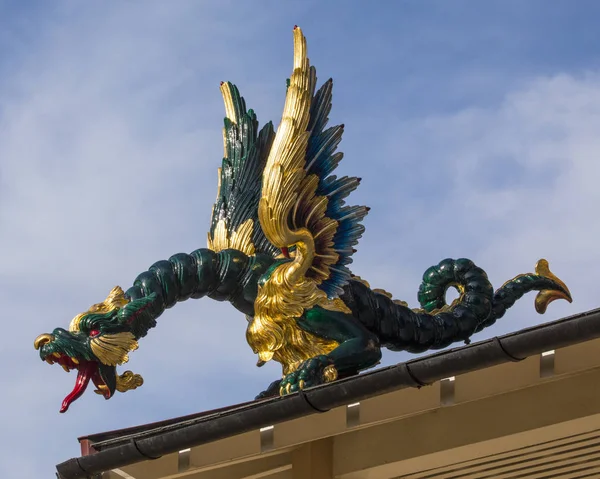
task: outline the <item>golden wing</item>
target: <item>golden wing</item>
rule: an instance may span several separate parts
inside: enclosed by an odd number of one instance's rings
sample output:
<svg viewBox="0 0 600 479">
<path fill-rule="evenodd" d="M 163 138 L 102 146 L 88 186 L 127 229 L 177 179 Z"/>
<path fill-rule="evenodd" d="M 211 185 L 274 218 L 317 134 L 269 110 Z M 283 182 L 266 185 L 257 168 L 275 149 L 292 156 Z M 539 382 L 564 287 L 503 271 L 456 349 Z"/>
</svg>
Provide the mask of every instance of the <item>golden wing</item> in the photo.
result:
<svg viewBox="0 0 600 479">
<path fill-rule="evenodd" d="M 344 198 L 359 185 L 359 179 L 330 175 L 342 158 L 342 154 L 335 151 L 343 133 L 343 125 L 325 129 L 331 107 L 331 79 L 315 95 L 316 71 L 309 63 L 305 39 L 299 27 L 294 27 L 294 68 L 289 83 L 281 123 L 276 133 L 263 173 L 262 191 L 258 209 L 258 215 L 261 227 L 268 240 L 285 254 L 289 251 L 292 258 L 281 262 L 260 286 L 255 306 L 255 322 L 257 328 L 266 322 L 277 323 L 301 316 L 304 311 L 318 305 L 330 307 L 351 275 L 346 265 L 351 262 L 352 249 L 365 229 L 361 223 L 369 208 L 361 206 L 344 206 Z M 276 348 L 283 338 L 271 337 L 272 345 L 261 345 L 261 350 Z M 337 299 L 337 308 L 344 309 L 343 303 Z"/>
</svg>

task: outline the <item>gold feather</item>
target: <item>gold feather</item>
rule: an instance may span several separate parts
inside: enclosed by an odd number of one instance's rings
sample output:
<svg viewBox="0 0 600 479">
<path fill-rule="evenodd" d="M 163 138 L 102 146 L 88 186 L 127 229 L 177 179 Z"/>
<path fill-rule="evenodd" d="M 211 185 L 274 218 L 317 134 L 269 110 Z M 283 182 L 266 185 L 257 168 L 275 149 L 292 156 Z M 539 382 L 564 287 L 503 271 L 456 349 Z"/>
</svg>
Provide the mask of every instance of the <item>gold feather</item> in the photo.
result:
<svg viewBox="0 0 600 479">
<path fill-rule="evenodd" d="M 110 366 L 114 366 L 128 362 L 128 352 L 138 349 L 138 343 L 132 333 L 128 332 L 121 332 L 112 334 L 104 334 L 94 338 L 90 342 L 91 350 L 99 360 L 104 364 Z"/>
<path fill-rule="evenodd" d="M 121 287 L 117 286 L 110 291 L 107 297 L 103 302 L 92 305 L 87 312 L 81 313 L 73 318 L 69 326 L 69 331 L 74 332 L 80 331 L 80 322 L 83 317 L 90 313 L 104 314 L 114 310 L 119 309 L 129 303 L 129 299 L 126 298 L 124 292 Z"/>
<path fill-rule="evenodd" d="M 252 219 L 248 219 L 240 225 L 238 229 L 229 234 L 227 229 L 225 220 L 221 218 L 218 222 L 214 230 L 213 237 L 208 233 L 208 248 L 216 252 L 228 249 L 237 249 L 250 256 L 255 254 L 255 249 L 252 240 L 253 227 L 254 223 Z"/>
<path fill-rule="evenodd" d="M 277 267 L 263 285 L 259 287 L 255 307 L 255 315 L 247 330 L 247 340 L 262 362 L 274 359 L 282 364 L 284 374 L 291 372 L 303 361 L 317 355 L 329 353 L 338 346 L 338 342 L 318 337 L 300 329 L 296 324 L 296 319 L 306 310 L 319 305 L 347 312 L 347 307 L 340 301 L 335 303 L 328 300 L 326 294 L 317 286 L 330 275 L 328 266 L 338 261 L 338 255 L 332 250 L 333 236 L 338 223 L 325 216 L 328 200 L 315 194 L 319 180 L 317 175 L 306 175 L 306 154 L 310 132 L 307 131 L 310 117 L 310 108 L 316 81 L 315 71 L 310 66 L 307 56 L 306 40 L 299 27 L 294 30 L 294 67 L 287 92 L 282 119 L 269 154 L 263 174 L 263 183 L 258 212 L 261 227 L 270 243 L 281 249 L 296 246 L 292 260 Z"/>
</svg>

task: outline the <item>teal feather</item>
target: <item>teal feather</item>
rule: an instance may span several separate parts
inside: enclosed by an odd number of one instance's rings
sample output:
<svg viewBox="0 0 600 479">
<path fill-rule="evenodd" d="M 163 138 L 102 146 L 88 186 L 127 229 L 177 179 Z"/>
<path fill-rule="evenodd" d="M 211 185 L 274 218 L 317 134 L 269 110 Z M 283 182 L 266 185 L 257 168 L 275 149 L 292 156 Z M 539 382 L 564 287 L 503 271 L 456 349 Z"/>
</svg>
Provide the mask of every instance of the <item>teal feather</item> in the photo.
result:
<svg viewBox="0 0 600 479">
<path fill-rule="evenodd" d="M 339 178 L 330 174 L 337 168 L 344 154 L 336 151 L 341 141 L 344 129 L 344 125 L 335 126 L 325 129 L 329 120 L 328 116 L 332 107 L 332 90 L 333 82 L 330 78 L 315 94 L 311 103 L 309 127 L 310 134 L 306 156 L 306 170 L 308 174 L 316 174 L 319 178 L 319 184 L 317 188 L 317 195 L 329 197 L 326 216 L 337 221 L 338 227 L 333 238 L 333 249 L 339 256 L 338 261 L 330 267 L 330 277 L 319 286 L 330 297 L 335 297 L 342 293 L 342 288 L 351 277 L 351 272 L 346 266 L 352 262 L 351 257 L 359 240 L 365 229 L 361 223 L 370 208 L 363 206 L 345 206 L 345 198 L 358 187 L 361 179 L 353 177 L 345 177 Z"/>
</svg>

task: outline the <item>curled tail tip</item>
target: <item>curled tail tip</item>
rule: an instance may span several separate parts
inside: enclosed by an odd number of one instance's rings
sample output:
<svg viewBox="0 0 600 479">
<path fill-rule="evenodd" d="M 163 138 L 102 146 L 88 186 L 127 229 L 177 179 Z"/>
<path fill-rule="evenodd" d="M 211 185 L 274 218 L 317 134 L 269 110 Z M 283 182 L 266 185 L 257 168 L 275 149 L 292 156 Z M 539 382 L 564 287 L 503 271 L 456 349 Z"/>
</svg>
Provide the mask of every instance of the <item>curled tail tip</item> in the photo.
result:
<svg viewBox="0 0 600 479">
<path fill-rule="evenodd" d="M 557 289 L 551 289 L 541 290 L 537 295 L 535 299 L 535 305 L 536 311 L 540 314 L 544 314 L 549 304 L 553 301 L 559 299 L 563 299 L 572 304 L 572 296 L 566 284 L 550 271 L 549 264 L 546 259 L 540 259 L 536 264 L 535 269 L 535 273 L 551 280 L 557 285 Z"/>
<path fill-rule="evenodd" d="M 556 290 L 543 290 L 538 293 L 535 299 L 535 307 L 536 311 L 540 314 L 544 314 L 546 311 L 548 305 L 553 301 L 559 299 L 564 299 L 571 303 L 572 303 L 572 299 L 570 295 Z"/>
</svg>

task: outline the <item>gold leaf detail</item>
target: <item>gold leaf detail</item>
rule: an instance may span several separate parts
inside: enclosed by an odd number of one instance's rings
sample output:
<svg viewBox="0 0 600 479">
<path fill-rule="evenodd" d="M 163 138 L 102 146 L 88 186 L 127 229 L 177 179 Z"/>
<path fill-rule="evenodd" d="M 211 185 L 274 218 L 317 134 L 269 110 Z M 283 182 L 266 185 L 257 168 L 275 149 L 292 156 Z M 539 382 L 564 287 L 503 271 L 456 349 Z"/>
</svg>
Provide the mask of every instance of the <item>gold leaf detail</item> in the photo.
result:
<svg viewBox="0 0 600 479">
<path fill-rule="evenodd" d="M 326 298 L 325 300 L 321 301 L 318 305 L 324 309 L 331 311 L 335 311 L 344 313 L 351 314 L 352 312 L 344 302 L 341 298 L 337 298 L 331 299 Z"/>
<path fill-rule="evenodd" d="M 128 352 L 138 349 L 138 344 L 133 334 L 129 332 L 122 332 L 111 334 L 104 334 L 94 338 L 90 342 L 91 349 L 95 356 L 105 365 L 112 366 L 128 362 Z"/>
<path fill-rule="evenodd" d="M 328 365 L 324 370 L 323 373 L 323 377 L 325 381 L 326 382 L 330 382 L 335 381 L 338 377 L 338 372 L 336 368 L 332 365 Z"/>
<path fill-rule="evenodd" d="M 360 282 L 369 288 L 370 288 L 370 286 L 369 282 L 365 280 L 359 276 L 355 275 L 353 275 L 352 278 L 354 280 Z"/>
<path fill-rule="evenodd" d="M 221 93 L 224 101 L 226 117 L 232 122 L 236 124 L 239 122 L 234 105 L 233 98 L 231 92 L 231 85 L 227 82 L 223 82 L 220 86 Z"/>
<path fill-rule="evenodd" d="M 259 287 L 255 307 L 255 315 L 247 330 L 247 340 L 262 362 L 271 359 L 282 363 L 284 375 L 293 371 L 305 360 L 320 354 L 327 354 L 338 346 L 337 342 L 317 337 L 302 330 L 296 324 L 296 319 L 306 310 L 318 304 L 343 309 L 338 303 L 331 303 L 318 285 L 330 275 L 329 266 L 337 262 L 338 256 L 333 249 L 333 236 L 338 226 L 337 222 L 325 216 L 328 200 L 316 194 L 319 178 L 315 175 L 307 175 L 305 170 L 307 144 L 310 134 L 307 130 L 310 114 L 310 108 L 316 81 L 315 71 L 310 66 L 307 56 L 306 41 L 300 29 L 296 27 L 294 31 L 294 55 L 293 70 L 287 91 L 283 114 L 263 172 L 263 183 L 258 211 L 260 225 L 268 240 L 279 249 L 296 247 L 292 260 L 276 267 L 267 281 Z"/>
<path fill-rule="evenodd" d="M 570 304 L 572 300 L 570 292 L 566 284 L 550 271 L 548 261 L 545 259 L 540 259 L 535 266 L 535 273 L 552 280 L 563 288 L 568 293 L 566 294 L 558 290 L 542 290 L 536 295 L 535 302 L 535 308 L 538 313 L 541 314 L 545 313 L 548 305 L 553 301 L 559 299 L 567 300 Z"/>
<path fill-rule="evenodd" d="M 326 211 L 329 200 L 325 197 L 316 195 L 319 179 L 317 175 L 309 175 L 303 181 L 300 187 L 300 191 L 292 212 L 292 223 L 296 229 L 305 227 L 313 236 L 315 254 L 310 268 L 307 273 L 310 278 L 315 280 L 318 285 L 330 276 L 330 267 L 339 261 L 339 256 L 333 248 L 333 239 L 338 226 L 338 222 L 326 216 Z"/>
<path fill-rule="evenodd" d="M 440 308 L 433 309 L 432 311 L 427 311 L 421 308 L 413 308 L 412 311 L 416 313 L 422 313 L 430 315 L 436 315 L 442 313 L 451 311 L 455 307 L 460 303 L 464 301 L 464 296 L 466 291 L 464 286 L 458 283 L 452 282 L 446 286 L 444 296 L 449 288 L 454 287 L 459 293 L 459 297 L 454 299 L 451 304 L 445 304 Z M 408 306 L 407 302 L 402 305 Z"/>
<path fill-rule="evenodd" d="M 209 232 L 208 239 L 208 248 L 217 252 L 227 249 L 236 249 L 250 256 L 256 254 L 252 240 L 253 226 L 254 224 L 252 219 L 246 220 L 236 231 L 229 233 L 227 229 L 225 219 L 220 219 L 215 227 L 212 239 Z"/>
<path fill-rule="evenodd" d="M 397 304 L 405 307 L 409 307 L 408 303 L 405 301 L 394 299 L 392 293 L 389 292 L 383 289 L 382 289 L 376 288 L 378 289 L 372 289 L 373 292 L 381 294 L 391 299 L 394 304 Z M 357 279 L 367 285 L 367 287 L 370 287 L 367 282 L 358 277 L 354 277 L 354 279 Z"/>
<path fill-rule="evenodd" d="M 117 286 L 112 289 L 107 297 L 103 302 L 92 305 L 87 312 L 79 314 L 73 318 L 69 326 L 69 331 L 74 332 L 80 331 L 80 322 L 83 317 L 90 313 L 104 314 L 114 310 L 119 309 L 129 303 L 129 299 L 126 298 L 124 292 L 121 287 Z"/>
<path fill-rule="evenodd" d="M 392 299 L 393 295 L 387 291 L 386 290 L 377 288 L 372 290 L 373 292 L 381 294 L 389 298 L 390 299 Z"/>
<path fill-rule="evenodd" d="M 304 361 L 315 356 L 329 353 L 339 345 L 336 341 L 324 339 L 300 329 L 296 324 L 296 319 L 307 309 L 317 304 L 325 303 L 329 301 L 323 291 L 317 288 L 314 282 L 308 280 L 291 285 L 287 282 L 289 275 L 287 269 L 295 265 L 291 262 L 282 265 L 274 270 L 270 278 L 259 289 L 258 296 L 255 305 L 256 313 L 252 321 L 248 326 L 246 336 L 248 342 L 261 361 L 265 362 L 272 359 L 282 364 L 283 374 L 291 373 Z"/>
<path fill-rule="evenodd" d="M 120 392 L 124 392 L 135 389 L 143 385 L 143 379 L 141 375 L 132 373 L 132 371 L 128 370 L 121 375 L 117 375 L 116 380 L 116 389 Z"/>
<path fill-rule="evenodd" d="M 261 226 L 266 236 L 273 245 L 281 249 L 297 245 L 296 255 L 291 265 L 286 265 L 286 274 L 290 275 L 289 284 L 301 283 L 304 275 L 312 264 L 315 255 L 313 235 L 304 226 L 294 230 L 290 230 L 290 217 L 293 207 L 297 208 L 299 197 L 306 193 L 312 180 L 308 179 L 302 188 L 306 175 L 304 170 L 306 149 L 309 136 L 307 130 L 310 113 L 310 105 L 314 90 L 315 76 L 311 71 L 306 54 L 306 41 L 299 28 L 294 29 L 294 67 L 287 93 L 281 122 L 278 129 L 263 172 L 263 184 L 258 214 Z"/>
</svg>

